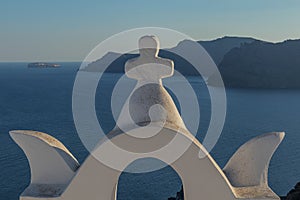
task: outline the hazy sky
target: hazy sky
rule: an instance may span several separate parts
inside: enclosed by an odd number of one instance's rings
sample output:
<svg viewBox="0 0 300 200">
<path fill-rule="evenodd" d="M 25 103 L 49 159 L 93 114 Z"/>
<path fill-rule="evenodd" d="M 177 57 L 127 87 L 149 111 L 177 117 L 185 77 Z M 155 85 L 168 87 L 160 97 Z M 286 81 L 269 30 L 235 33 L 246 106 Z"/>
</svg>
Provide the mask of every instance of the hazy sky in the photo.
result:
<svg viewBox="0 0 300 200">
<path fill-rule="evenodd" d="M 0 5 L 0 61 L 81 61 L 91 49 L 103 40 L 112 35 L 128 29 L 149 26 L 156 26 L 174 29 L 184 33 L 198 40 L 212 39 L 226 35 L 243 36 L 249 36 L 269 41 L 279 41 L 290 39 L 300 38 L 300 0 L 294 0 L 169 0 L 118 0 L 103 1 L 97 0 L 93 1 L 85 0 L 80 1 L 54 0 L 26 0 L 22 1 L 10 0 L 1 0 Z"/>
</svg>

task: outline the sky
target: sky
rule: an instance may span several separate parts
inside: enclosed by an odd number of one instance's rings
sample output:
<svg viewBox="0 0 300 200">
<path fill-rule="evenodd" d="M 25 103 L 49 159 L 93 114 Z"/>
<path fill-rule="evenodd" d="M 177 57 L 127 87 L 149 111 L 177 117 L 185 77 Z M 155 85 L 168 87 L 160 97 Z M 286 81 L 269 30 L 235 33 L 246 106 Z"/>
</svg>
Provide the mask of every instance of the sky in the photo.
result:
<svg viewBox="0 0 300 200">
<path fill-rule="evenodd" d="M 277 42 L 289 39 L 300 39 L 300 0 L 150 0 L 112 0 L 108 1 L 92 0 L 69 1 L 65 0 L 28 0 L 24 1 L 10 0 L 0 0 L 0 62 L 15 61 L 82 61 L 89 52 L 99 43 L 109 37 L 120 32 L 133 28 L 154 26 L 173 29 L 186 34 L 197 40 L 210 40 L 225 36 L 247 36 L 273 42 Z"/>
</svg>

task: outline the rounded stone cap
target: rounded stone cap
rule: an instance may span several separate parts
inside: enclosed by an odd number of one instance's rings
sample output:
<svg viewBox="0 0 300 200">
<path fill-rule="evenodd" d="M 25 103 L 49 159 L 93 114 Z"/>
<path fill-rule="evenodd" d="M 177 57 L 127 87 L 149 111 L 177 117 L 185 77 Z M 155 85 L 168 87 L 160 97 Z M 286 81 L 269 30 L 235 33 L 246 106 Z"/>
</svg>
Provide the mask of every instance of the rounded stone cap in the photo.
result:
<svg viewBox="0 0 300 200">
<path fill-rule="evenodd" d="M 157 37 L 155 36 L 150 36 L 146 35 L 148 36 L 144 36 L 139 39 L 139 48 L 140 50 L 145 49 L 152 49 L 157 51 L 158 53 L 160 46 L 159 41 Z"/>
</svg>

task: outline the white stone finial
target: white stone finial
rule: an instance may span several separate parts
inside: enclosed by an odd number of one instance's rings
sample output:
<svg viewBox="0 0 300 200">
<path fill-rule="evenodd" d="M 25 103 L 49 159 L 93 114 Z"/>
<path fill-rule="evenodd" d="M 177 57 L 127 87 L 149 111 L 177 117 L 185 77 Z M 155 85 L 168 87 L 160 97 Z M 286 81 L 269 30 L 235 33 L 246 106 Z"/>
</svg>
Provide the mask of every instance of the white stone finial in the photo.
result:
<svg viewBox="0 0 300 200">
<path fill-rule="evenodd" d="M 137 80 L 137 83 L 124 105 L 117 121 L 116 128 L 126 131 L 129 126 L 131 130 L 134 127 L 144 126 L 146 124 L 150 126 L 151 123 L 159 123 L 163 126 L 165 123 L 169 123 L 177 127 L 186 128 L 173 100 L 162 84 L 161 79 L 173 75 L 174 67 L 173 61 L 165 58 L 158 57 L 159 47 L 159 39 L 155 36 L 144 36 L 139 39 L 139 49 L 140 55 L 139 57 L 128 60 L 125 65 L 125 71 L 127 76 Z M 139 132 L 135 137 L 149 137 L 149 135 L 145 136 L 145 132 Z"/>
<path fill-rule="evenodd" d="M 155 36 L 144 36 L 139 39 L 139 51 L 140 55 L 139 57 L 128 60 L 125 65 L 125 71 L 127 76 L 134 79 L 139 80 L 156 83 L 160 83 L 162 78 L 168 77 L 173 75 L 174 69 L 174 65 L 173 61 L 165 58 L 158 57 L 159 47 L 160 47 L 158 38 Z"/>
</svg>

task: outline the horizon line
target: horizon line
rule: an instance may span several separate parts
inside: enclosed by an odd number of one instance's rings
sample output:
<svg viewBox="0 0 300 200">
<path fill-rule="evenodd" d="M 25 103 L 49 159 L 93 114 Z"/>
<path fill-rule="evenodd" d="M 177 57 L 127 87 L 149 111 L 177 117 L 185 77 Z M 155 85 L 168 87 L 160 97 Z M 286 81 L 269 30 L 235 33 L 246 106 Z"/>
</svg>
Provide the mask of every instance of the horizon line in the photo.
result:
<svg viewBox="0 0 300 200">
<path fill-rule="evenodd" d="M 269 43 L 276 44 L 282 43 L 288 41 L 293 41 L 300 40 L 300 36 L 299 38 L 289 38 L 281 40 L 275 41 L 266 40 L 261 38 L 257 38 L 252 36 L 239 35 L 222 35 L 224 36 L 215 37 L 211 39 L 198 39 L 194 41 L 201 42 L 210 42 L 215 41 L 219 39 L 228 38 L 246 38 Z M 74 62 L 79 62 L 79 63 L 84 61 L 84 59 L 80 60 L 60 60 L 62 59 L 56 60 L 48 60 L 38 59 L 36 60 L 0 60 L 0 63 L 22 63 L 41 62 L 63 62 L 67 63 Z M 178 43 L 179 44 L 181 41 L 178 42 Z"/>
</svg>

